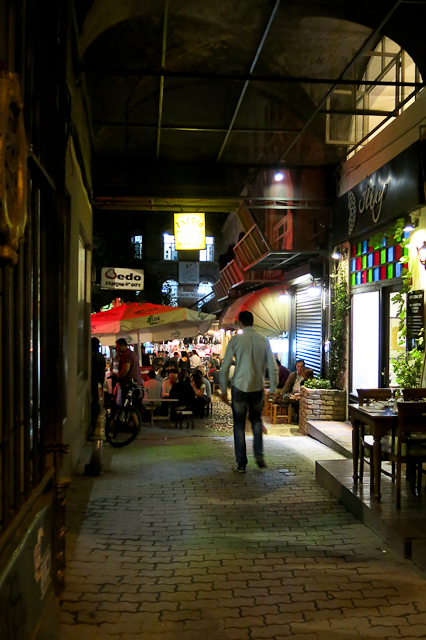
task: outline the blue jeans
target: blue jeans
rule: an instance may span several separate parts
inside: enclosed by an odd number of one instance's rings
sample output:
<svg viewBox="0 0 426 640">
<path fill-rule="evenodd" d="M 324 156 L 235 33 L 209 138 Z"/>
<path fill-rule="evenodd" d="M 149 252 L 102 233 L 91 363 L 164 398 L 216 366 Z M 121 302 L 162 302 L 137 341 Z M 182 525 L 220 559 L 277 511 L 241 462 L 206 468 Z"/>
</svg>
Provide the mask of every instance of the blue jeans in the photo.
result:
<svg viewBox="0 0 426 640">
<path fill-rule="evenodd" d="M 263 390 L 252 392 L 244 392 L 235 387 L 231 387 L 233 420 L 234 422 L 234 441 L 236 461 L 238 465 L 245 467 L 247 463 L 245 432 L 246 415 L 248 410 L 254 438 L 253 445 L 255 458 L 260 458 L 263 454 L 262 429 L 262 424 L 261 413 L 263 405 Z"/>
</svg>

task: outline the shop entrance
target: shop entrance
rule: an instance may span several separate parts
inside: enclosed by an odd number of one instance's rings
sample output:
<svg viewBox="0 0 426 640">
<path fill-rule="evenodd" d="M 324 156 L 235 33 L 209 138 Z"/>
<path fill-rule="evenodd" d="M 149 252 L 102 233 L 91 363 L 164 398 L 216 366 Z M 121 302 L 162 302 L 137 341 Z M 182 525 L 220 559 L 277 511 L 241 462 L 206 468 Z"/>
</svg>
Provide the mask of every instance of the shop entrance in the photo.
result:
<svg viewBox="0 0 426 640">
<path fill-rule="evenodd" d="M 382 388 L 396 383 L 392 372 L 391 359 L 403 351 L 405 347 L 398 347 L 398 332 L 399 318 L 397 314 L 398 309 L 392 298 L 402 285 L 397 285 L 360 290 L 352 295 L 352 309 L 351 374 L 351 394 L 357 396 L 357 388 Z"/>
</svg>

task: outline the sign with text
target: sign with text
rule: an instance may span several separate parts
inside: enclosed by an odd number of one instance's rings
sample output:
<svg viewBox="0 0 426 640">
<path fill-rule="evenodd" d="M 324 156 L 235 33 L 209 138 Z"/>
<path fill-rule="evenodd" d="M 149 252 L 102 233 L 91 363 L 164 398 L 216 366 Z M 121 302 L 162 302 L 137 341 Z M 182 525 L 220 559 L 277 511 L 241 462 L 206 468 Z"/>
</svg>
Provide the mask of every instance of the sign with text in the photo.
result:
<svg viewBox="0 0 426 640">
<path fill-rule="evenodd" d="M 419 338 L 424 327 L 424 290 L 417 290 L 407 294 L 406 322 L 407 334 L 407 348 L 410 350 L 417 346 L 416 342 Z"/>
<path fill-rule="evenodd" d="M 338 199 L 334 207 L 333 216 L 332 245 L 363 235 L 378 233 L 378 227 L 420 207 L 425 200 L 421 175 L 419 146 L 416 142 L 362 181 Z"/>
<path fill-rule="evenodd" d="M 174 220 L 175 250 L 200 250 L 206 248 L 205 239 L 205 213 L 174 213 Z"/>
<path fill-rule="evenodd" d="M 101 269 L 101 288 L 106 289 L 116 289 L 139 290 L 144 290 L 144 271 L 142 270 L 115 268 L 110 268 L 106 267 Z"/>
<path fill-rule="evenodd" d="M 179 283 L 184 285 L 189 284 L 199 284 L 199 262 L 183 262 L 179 261 Z"/>
</svg>

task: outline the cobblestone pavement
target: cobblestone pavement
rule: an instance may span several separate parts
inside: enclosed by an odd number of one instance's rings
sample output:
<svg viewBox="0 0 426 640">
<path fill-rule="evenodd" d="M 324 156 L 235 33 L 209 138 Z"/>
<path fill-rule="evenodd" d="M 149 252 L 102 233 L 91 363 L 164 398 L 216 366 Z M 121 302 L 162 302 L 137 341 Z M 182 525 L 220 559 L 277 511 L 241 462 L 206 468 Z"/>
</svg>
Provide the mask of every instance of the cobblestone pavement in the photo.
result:
<svg viewBox="0 0 426 640">
<path fill-rule="evenodd" d="M 265 447 L 268 469 L 258 470 L 251 454 L 246 475 L 233 472 L 233 445 L 231 436 L 205 430 L 177 431 L 173 429 L 145 428 L 140 438 L 120 451 L 104 445 L 104 474 L 98 478 L 75 476 L 69 491 L 67 549 L 68 562 L 66 591 L 62 595 L 62 640 L 105 638 L 115 640 L 238 640 L 263 639 L 344 640 L 352 638 L 426 638 L 426 578 L 411 562 L 403 560 L 314 481 L 314 460 L 340 457 L 320 444 L 287 428 L 283 436 L 265 436 Z M 90 456 L 90 445 L 86 446 L 84 463 Z"/>
</svg>

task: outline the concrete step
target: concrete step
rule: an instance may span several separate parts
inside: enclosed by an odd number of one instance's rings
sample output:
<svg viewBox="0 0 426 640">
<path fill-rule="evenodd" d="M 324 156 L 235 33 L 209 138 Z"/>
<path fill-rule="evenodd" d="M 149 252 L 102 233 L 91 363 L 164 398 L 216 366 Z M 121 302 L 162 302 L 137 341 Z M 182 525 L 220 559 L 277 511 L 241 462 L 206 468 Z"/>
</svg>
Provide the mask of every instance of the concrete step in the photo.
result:
<svg viewBox="0 0 426 640">
<path fill-rule="evenodd" d="M 307 434 L 318 441 L 347 458 L 352 458 L 352 428 L 349 422 L 329 421 L 307 421 Z"/>
</svg>

